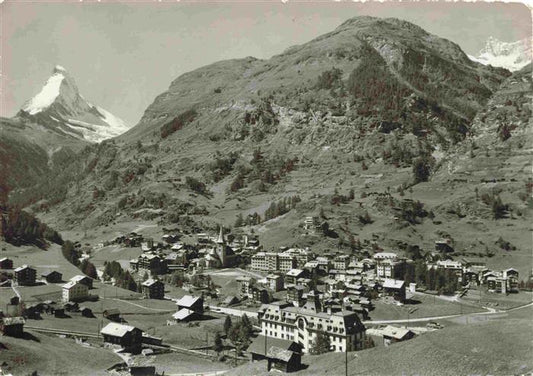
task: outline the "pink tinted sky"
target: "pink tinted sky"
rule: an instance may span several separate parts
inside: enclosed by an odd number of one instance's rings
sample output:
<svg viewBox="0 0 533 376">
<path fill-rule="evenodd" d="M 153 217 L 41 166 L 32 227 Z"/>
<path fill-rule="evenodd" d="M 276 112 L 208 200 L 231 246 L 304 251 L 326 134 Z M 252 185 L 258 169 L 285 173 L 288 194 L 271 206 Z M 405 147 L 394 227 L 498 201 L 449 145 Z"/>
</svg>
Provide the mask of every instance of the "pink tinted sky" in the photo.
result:
<svg viewBox="0 0 533 376">
<path fill-rule="evenodd" d="M 466 53 L 476 55 L 490 35 L 507 42 L 531 37 L 531 11 L 523 4 L 481 3 L 369 2 L 365 3 L 343 2 L 289 2 L 284 4 L 278 1 L 203 2 L 123 2 L 101 0 L 103 2 L 28 2 L 8 0 L 0 5 L 2 21 L 1 45 L 2 49 L 1 116 L 13 116 L 25 102 L 39 91 L 56 64 L 64 66 L 76 80 L 81 92 L 88 100 L 105 108 L 133 125 L 139 120 L 146 107 L 180 74 L 219 60 L 249 56 L 264 58 L 280 53 L 291 45 L 300 44 L 332 30 L 349 18 L 361 15 L 401 18 L 415 23 L 430 32 L 458 43 Z"/>
</svg>

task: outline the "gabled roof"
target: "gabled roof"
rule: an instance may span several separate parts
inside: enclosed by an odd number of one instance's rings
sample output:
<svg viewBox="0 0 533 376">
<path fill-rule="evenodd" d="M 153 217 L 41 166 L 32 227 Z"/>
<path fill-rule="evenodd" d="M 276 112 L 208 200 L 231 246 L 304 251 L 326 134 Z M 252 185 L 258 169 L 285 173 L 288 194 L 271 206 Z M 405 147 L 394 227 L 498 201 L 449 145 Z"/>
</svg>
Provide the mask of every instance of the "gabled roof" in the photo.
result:
<svg viewBox="0 0 533 376">
<path fill-rule="evenodd" d="M 391 337 L 397 339 L 402 339 L 411 332 L 411 331 L 405 328 L 397 327 L 389 325 L 384 328 L 381 331 L 383 335 L 384 336 Z"/>
<path fill-rule="evenodd" d="M 172 315 L 173 318 L 180 321 L 185 319 L 190 316 L 194 314 L 195 312 L 191 310 L 186 308 L 183 308 L 181 309 Z"/>
<path fill-rule="evenodd" d="M 149 287 L 157 283 L 161 283 L 163 282 L 153 279 L 148 279 L 142 283 L 142 287 L 143 286 Z"/>
<path fill-rule="evenodd" d="M 282 351 L 290 351 L 294 350 L 299 351 L 301 347 L 293 341 L 276 338 L 272 337 L 267 337 L 266 340 L 264 335 L 260 335 L 256 337 L 248 348 L 248 352 L 265 356 L 265 342 L 267 349 L 267 355 L 271 347 L 275 347 Z"/>
<path fill-rule="evenodd" d="M 77 285 L 81 285 L 87 287 L 83 284 L 75 281 L 69 281 L 69 282 L 63 285 L 62 286 L 63 289 L 70 289 Z"/>
<path fill-rule="evenodd" d="M 186 295 L 177 301 L 179 302 L 175 303 L 179 306 L 188 307 L 190 307 L 202 299 L 199 297 L 195 297 L 190 295 Z"/>
<path fill-rule="evenodd" d="M 267 353 L 267 357 L 284 361 L 284 362 L 288 362 L 294 354 L 294 352 L 289 350 L 284 350 L 280 348 L 275 346 L 271 346 L 268 351 Z"/>
<path fill-rule="evenodd" d="M 77 275 L 73 277 L 69 280 L 75 282 L 79 282 L 86 279 L 91 280 L 93 279 L 89 277 L 84 275 Z"/>
<path fill-rule="evenodd" d="M 36 270 L 30 266 L 26 265 L 23 265 L 19 267 L 15 269 L 14 268 L 14 272 L 23 271 L 21 270 L 27 269 L 31 269 Z"/>
<path fill-rule="evenodd" d="M 128 333 L 138 328 L 136 328 L 132 326 L 115 323 L 110 323 L 104 327 L 100 332 L 101 334 L 114 336 L 117 337 L 122 337 Z"/>
<path fill-rule="evenodd" d="M 5 317 L 1 319 L 3 324 L 7 326 L 8 325 L 25 324 L 25 322 L 24 318 L 19 316 L 20 317 Z"/>
<path fill-rule="evenodd" d="M 294 276 L 296 277 L 300 275 L 304 271 L 301 269 L 291 269 L 285 274 L 288 276 Z"/>
<path fill-rule="evenodd" d="M 53 274 L 57 274 L 62 275 L 62 273 L 55 271 L 46 271 L 41 274 L 41 276 L 45 277 L 49 276 Z"/>
<path fill-rule="evenodd" d="M 383 287 L 386 288 L 393 288 L 398 289 L 403 287 L 405 283 L 403 280 L 387 279 L 384 280 Z"/>
</svg>

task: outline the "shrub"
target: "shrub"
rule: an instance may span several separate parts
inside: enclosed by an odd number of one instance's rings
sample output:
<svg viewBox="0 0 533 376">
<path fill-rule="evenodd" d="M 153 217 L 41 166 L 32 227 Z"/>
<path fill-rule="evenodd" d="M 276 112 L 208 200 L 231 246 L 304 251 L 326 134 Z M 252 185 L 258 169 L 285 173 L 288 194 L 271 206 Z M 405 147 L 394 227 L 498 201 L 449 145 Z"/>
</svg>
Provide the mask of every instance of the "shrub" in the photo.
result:
<svg viewBox="0 0 533 376">
<path fill-rule="evenodd" d="M 186 125 L 194 120 L 197 115 L 197 113 L 194 109 L 190 109 L 180 114 L 169 122 L 165 124 L 161 127 L 161 138 L 165 138 L 177 131 L 181 129 Z"/>
</svg>

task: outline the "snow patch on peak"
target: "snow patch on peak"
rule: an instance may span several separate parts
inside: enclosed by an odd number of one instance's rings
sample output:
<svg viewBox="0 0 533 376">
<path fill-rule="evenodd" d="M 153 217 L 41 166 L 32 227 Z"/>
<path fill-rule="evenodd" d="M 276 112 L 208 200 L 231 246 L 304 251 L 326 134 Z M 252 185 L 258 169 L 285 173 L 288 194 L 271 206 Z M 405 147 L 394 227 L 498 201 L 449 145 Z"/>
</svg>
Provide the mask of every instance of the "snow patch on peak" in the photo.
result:
<svg viewBox="0 0 533 376">
<path fill-rule="evenodd" d="M 484 48 L 479 52 L 479 56 L 475 57 L 469 55 L 470 60 L 478 62 L 485 65 L 491 65 L 495 67 L 501 67 L 513 71 L 519 70 L 531 62 L 532 56 L 531 41 L 524 40 L 513 42 L 503 42 L 493 37 L 489 37 Z"/>
<path fill-rule="evenodd" d="M 127 131 L 130 127 L 121 119 L 112 114 L 106 110 L 102 108 L 97 106 L 97 110 L 102 114 L 104 118 L 103 119 L 113 130 L 116 136 L 117 135 L 121 134 Z"/>
<path fill-rule="evenodd" d="M 56 65 L 54 69 L 54 72 L 66 72 L 66 70 L 63 66 L 59 65 Z"/>
<path fill-rule="evenodd" d="M 27 102 L 23 109 L 23 110 L 31 115 L 33 115 L 42 111 L 50 106 L 60 94 L 60 90 L 61 84 L 66 77 L 60 72 L 56 72 L 49 78 L 44 86 L 39 93 Z"/>
</svg>

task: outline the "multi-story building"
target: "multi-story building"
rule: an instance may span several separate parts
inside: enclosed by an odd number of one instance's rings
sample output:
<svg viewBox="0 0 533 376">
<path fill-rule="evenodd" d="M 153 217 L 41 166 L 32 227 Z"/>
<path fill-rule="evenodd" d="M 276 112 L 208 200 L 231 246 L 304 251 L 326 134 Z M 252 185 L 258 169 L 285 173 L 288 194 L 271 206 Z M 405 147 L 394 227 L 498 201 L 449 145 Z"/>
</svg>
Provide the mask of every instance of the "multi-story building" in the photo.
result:
<svg viewBox="0 0 533 376">
<path fill-rule="evenodd" d="M 241 276 L 236 279 L 236 280 L 238 284 L 238 294 L 241 298 L 245 297 L 252 298 L 252 289 L 257 281 L 254 278 L 246 276 Z"/>
<path fill-rule="evenodd" d="M 314 216 L 309 216 L 304 219 L 304 228 L 307 232 L 309 234 L 313 234 L 320 229 L 320 222 L 318 217 Z"/>
<path fill-rule="evenodd" d="M 62 298 L 64 302 L 79 302 L 87 299 L 88 295 L 88 287 L 84 284 L 77 282 L 71 281 L 62 286 Z"/>
<path fill-rule="evenodd" d="M 333 265 L 334 269 L 339 270 L 347 270 L 350 263 L 350 257 L 347 255 L 341 255 L 336 257 L 335 257 L 333 261 Z"/>
<path fill-rule="evenodd" d="M 36 278 L 36 269 L 33 268 L 27 265 L 24 265 L 15 269 L 14 270 L 14 280 L 20 285 L 31 285 L 35 284 Z"/>
<path fill-rule="evenodd" d="M 285 275 L 285 285 L 296 285 L 299 278 L 306 278 L 310 275 L 309 274 L 306 269 L 292 269 L 288 271 L 287 271 Z"/>
<path fill-rule="evenodd" d="M 262 306 L 258 313 L 259 322 L 262 330 L 261 334 L 267 337 L 285 339 L 297 342 L 302 348 L 304 352 L 309 352 L 312 347 L 318 332 L 322 332 L 329 336 L 332 350 L 338 352 L 360 350 L 364 347 L 366 329 L 355 312 L 349 311 L 341 311 L 333 312 L 330 308 L 328 312 L 313 310 L 306 308 L 309 302 L 302 307 L 296 307 L 290 304 L 282 303 L 274 303 Z"/>
<path fill-rule="evenodd" d="M 281 253 L 269 252 L 260 252 L 251 257 L 251 269 L 257 271 L 262 271 L 269 272 L 276 271 L 285 272 L 290 270 L 294 268 L 296 264 L 296 258 L 293 254 L 286 252 Z"/>
<path fill-rule="evenodd" d="M 305 290 L 304 286 L 292 286 L 288 288 L 287 289 L 287 294 L 286 299 L 287 301 L 295 306 L 302 306 L 304 302 L 303 297 Z"/>
<path fill-rule="evenodd" d="M 282 272 L 286 272 L 292 269 L 296 266 L 296 257 L 293 255 L 289 253 L 282 253 L 278 254 L 278 270 Z"/>
<path fill-rule="evenodd" d="M 463 266 L 460 262 L 451 260 L 440 260 L 435 263 L 438 269 L 452 270 L 457 276 L 460 282 L 462 280 L 463 272 Z"/>
<path fill-rule="evenodd" d="M 398 260 L 386 258 L 381 260 L 377 261 L 376 268 L 376 273 L 379 278 L 384 279 L 388 278 L 393 279 L 403 279 L 405 272 L 405 260 Z"/>
<path fill-rule="evenodd" d="M 143 253 L 136 259 L 130 261 L 130 266 L 133 270 L 138 271 L 142 269 L 149 271 L 154 274 L 162 274 L 166 273 L 167 269 L 167 262 L 158 255 L 151 253 Z"/>
<path fill-rule="evenodd" d="M 272 290 L 272 291 L 277 292 L 283 289 L 283 277 L 279 275 L 275 274 L 270 274 L 266 276 L 266 287 L 267 287 Z"/>
<path fill-rule="evenodd" d="M 141 286 L 143 295 L 145 298 L 152 299 L 164 299 L 164 294 L 165 290 L 164 283 L 160 281 L 152 279 L 147 279 L 149 280 L 144 281 Z"/>
</svg>

